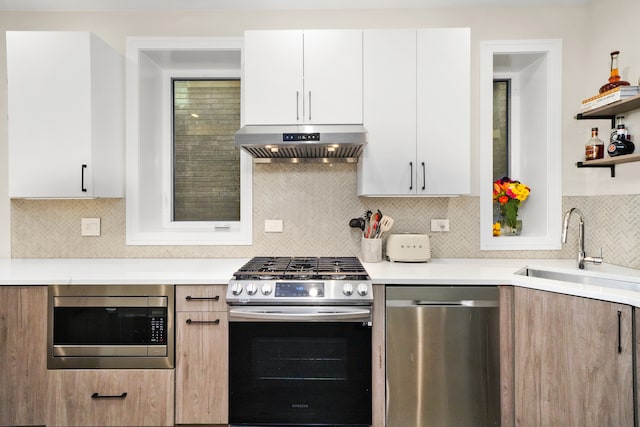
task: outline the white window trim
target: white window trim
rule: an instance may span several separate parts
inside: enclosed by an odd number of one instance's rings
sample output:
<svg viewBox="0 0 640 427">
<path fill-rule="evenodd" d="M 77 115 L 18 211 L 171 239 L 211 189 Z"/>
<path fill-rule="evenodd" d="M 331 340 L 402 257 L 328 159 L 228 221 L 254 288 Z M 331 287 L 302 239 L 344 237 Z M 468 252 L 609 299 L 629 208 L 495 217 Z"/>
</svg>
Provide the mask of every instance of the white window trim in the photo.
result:
<svg viewBox="0 0 640 427">
<path fill-rule="evenodd" d="M 562 54 L 562 41 L 558 39 L 542 40 L 501 40 L 480 42 L 480 154 L 480 250 L 554 250 L 561 249 L 560 237 L 562 213 L 561 176 L 561 132 Z M 546 218 L 538 220 L 544 225 L 545 232 L 537 235 L 527 235 L 495 238 L 492 234 L 493 210 L 494 209 L 491 189 L 493 156 L 492 152 L 493 136 L 493 114 L 492 101 L 494 72 L 493 67 L 493 54 L 517 54 L 519 53 L 543 53 L 547 55 L 548 61 L 547 78 L 546 140 L 539 143 L 546 145 L 546 161 L 544 166 L 548 177 L 547 181 L 545 206 Z M 520 166 L 512 164 L 512 173 L 519 172 Z M 518 154 L 522 156 L 522 143 Z"/>
<path fill-rule="evenodd" d="M 159 148 L 161 161 L 161 184 L 150 189 L 141 188 L 142 184 L 139 173 L 143 159 L 141 153 L 141 127 L 139 115 L 141 89 L 139 82 L 140 68 L 139 63 L 140 53 L 154 50 L 241 50 L 243 40 L 239 38 L 161 38 L 127 38 L 127 101 L 126 106 L 127 124 L 126 147 L 126 241 L 127 245 L 252 245 L 252 177 L 253 161 L 247 153 L 241 151 L 241 178 L 240 182 L 241 194 L 240 222 L 171 222 L 172 202 L 172 157 L 171 153 L 172 135 L 171 123 L 172 119 L 172 106 L 171 77 L 193 78 L 198 77 L 221 77 L 240 78 L 240 70 L 223 73 L 219 71 L 205 70 L 191 71 L 171 69 L 163 70 L 161 78 L 162 82 L 161 144 Z M 148 217 L 143 217 L 145 211 L 141 203 L 148 203 L 149 198 L 143 201 L 143 195 L 146 190 L 156 193 L 152 209 L 146 209 Z"/>
</svg>

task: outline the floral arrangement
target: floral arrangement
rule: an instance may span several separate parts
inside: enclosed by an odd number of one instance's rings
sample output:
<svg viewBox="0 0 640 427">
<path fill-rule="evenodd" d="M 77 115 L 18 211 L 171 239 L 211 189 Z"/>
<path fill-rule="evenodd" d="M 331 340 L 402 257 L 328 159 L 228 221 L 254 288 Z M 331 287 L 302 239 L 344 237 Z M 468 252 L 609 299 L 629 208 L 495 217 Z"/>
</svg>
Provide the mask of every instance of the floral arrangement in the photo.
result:
<svg viewBox="0 0 640 427">
<path fill-rule="evenodd" d="M 531 189 L 527 186 L 518 181 L 506 177 L 496 180 L 493 184 L 493 200 L 499 204 L 500 216 L 500 220 L 493 225 L 493 236 L 500 236 L 502 226 L 505 225 L 509 227 L 514 231 L 517 227 L 517 217 L 520 204 L 526 200 L 530 193 Z"/>
</svg>

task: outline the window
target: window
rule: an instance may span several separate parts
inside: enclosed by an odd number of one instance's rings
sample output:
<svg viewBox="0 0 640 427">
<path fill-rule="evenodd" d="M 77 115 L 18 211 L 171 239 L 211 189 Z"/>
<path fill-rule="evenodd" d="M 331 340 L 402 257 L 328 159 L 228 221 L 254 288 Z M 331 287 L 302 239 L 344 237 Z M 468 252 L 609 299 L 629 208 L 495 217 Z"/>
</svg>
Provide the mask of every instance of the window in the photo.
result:
<svg viewBox="0 0 640 427">
<path fill-rule="evenodd" d="M 252 241 L 252 157 L 233 146 L 233 133 L 240 127 L 241 55 L 242 40 L 238 38 L 127 38 L 127 56 L 126 221 L 127 245 L 250 245 Z"/>
<path fill-rule="evenodd" d="M 240 221 L 240 149 L 234 146 L 234 133 L 240 126 L 240 81 L 236 79 L 202 80 L 185 80 L 173 79 L 173 221 Z"/>
<path fill-rule="evenodd" d="M 510 176 L 510 125 L 510 79 L 495 79 L 493 83 L 493 179 L 494 181 L 506 176 Z"/>
</svg>

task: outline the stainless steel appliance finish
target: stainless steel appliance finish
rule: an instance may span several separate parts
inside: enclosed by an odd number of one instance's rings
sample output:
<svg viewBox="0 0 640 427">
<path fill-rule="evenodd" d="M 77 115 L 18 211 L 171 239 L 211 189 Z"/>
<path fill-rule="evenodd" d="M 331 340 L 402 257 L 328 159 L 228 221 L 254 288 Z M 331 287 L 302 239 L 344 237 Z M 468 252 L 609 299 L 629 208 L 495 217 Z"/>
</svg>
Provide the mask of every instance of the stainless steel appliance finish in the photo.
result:
<svg viewBox="0 0 640 427">
<path fill-rule="evenodd" d="M 358 125 L 248 125 L 235 132 L 235 145 L 241 147 L 251 155 L 256 163 L 319 163 L 356 163 L 367 142 L 367 133 L 363 126 Z"/>
<path fill-rule="evenodd" d="M 371 331 L 373 293 L 371 280 L 356 257 L 256 257 L 236 272 L 228 287 L 227 300 L 229 307 L 229 426 L 332 426 L 371 426 Z"/>
<path fill-rule="evenodd" d="M 255 257 L 234 273 L 234 277 L 229 283 L 226 300 L 230 305 L 333 305 L 371 305 L 373 301 L 372 283 L 366 271 L 358 259 L 354 257 Z"/>
<path fill-rule="evenodd" d="M 174 310 L 174 285 L 51 285 L 48 289 L 48 369 L 138 368 L 143 369 L 157 368 L 170 369 L 174 364 L 173 314 Z"/>
<path fill-rule="evenodd" d="M 500 425 L 499 373 L 499 307 L 497 287 L 435 286 L 387 286 L 386 320 L 387 425 L 407 427 L 483 427 Z"/>
</svg>

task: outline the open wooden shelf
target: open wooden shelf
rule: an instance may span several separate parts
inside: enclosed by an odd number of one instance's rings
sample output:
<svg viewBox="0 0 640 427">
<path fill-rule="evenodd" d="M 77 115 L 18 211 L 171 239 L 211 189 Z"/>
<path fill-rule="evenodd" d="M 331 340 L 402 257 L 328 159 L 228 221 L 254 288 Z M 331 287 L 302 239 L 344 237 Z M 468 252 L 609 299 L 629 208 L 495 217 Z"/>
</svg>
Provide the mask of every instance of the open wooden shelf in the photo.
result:
<svg viewBox="0 0 640 427">
<path fill-rule="evenodd" d="M 577 162 L 576 165 L 579 168 L 589 167 L 594 168 L 610 168 L 611 172 L 611 177 L 615 177 L 615 165 L 618 164 L 640 161 L 640 153 L 633 153 L 635 154 L 630 154 L 613 157 L 587 161 L 581 162 Z"/>
<path fill-rule="evenodd" d="M 616 125 L 615 120 L 617 115 L 640 108 L 640 94 L 636 96 L 617 101 L 610 104 L 579 113 L 574 118 L 578 120 L 584 120 L 605 119 L 611 121 L 611 129 L 615 129 Z M 610 168 L 611 173 L 611 177 L 615 177 L 615 165 L 618 164 L 640 161 L 640 153 L 636 153 L 619 156 L 581 162 L 577 162 L 576 165 L 579 168 L 589 167 L 590 168 Z"/>
</svg>

